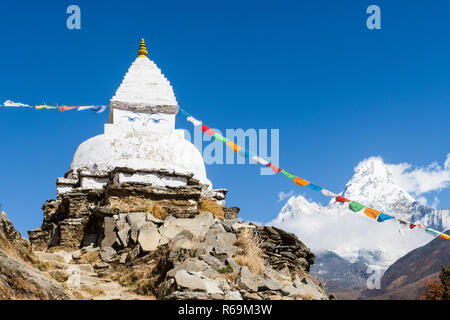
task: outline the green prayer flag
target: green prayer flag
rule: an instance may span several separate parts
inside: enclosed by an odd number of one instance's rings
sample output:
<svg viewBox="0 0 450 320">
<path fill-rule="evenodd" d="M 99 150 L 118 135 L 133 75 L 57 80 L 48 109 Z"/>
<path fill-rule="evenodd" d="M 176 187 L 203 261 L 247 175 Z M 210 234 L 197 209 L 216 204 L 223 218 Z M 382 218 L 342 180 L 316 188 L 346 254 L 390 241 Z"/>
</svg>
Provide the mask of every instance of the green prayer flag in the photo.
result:
<svg viewBox="0 0 450 320">
<path fill-rule="evenodd" d="M 216 139 L 222 141 L 224 143 L 225 143 L 229 140 L 228 139 L 224 137 L 217 133 L 216 132 L 213 136 L 216 141 Z"/>
<path fill-rule="evenodd" d="M 292 173 L 289 173 L 283 169 L 281 172 L 283 174 L 288 178 L 290 179 L 294 179 L 295 175 L 291 174 Z"/>
<path fill-rule="evenodd" d="M 358 212 L 365 208 L 365 206 L 355 202 L 351 202 L 349 205 L 349 209 L 355 212 Z"/>
</svg>

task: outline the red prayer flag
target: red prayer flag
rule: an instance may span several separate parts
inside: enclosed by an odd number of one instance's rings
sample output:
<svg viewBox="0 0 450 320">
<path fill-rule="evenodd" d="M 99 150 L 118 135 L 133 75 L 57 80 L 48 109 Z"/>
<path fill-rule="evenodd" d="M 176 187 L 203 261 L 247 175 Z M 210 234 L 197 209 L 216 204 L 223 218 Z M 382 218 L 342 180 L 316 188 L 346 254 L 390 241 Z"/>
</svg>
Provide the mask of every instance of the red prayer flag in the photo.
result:
<svg viewBox="0 0 450 320">
<path fill-rule="evenodd" d="M 61 106 L 63 107 L 59 107 L 59 109 L 61 112 L 65 112 L 63 111 L 74 109 L 79 107 L 73 106 Z"/>
<path fill-rule="evenodd" d="M 217 132 L 207 126 L 206 125 L 202 125 L 201 130 L 202 131 L 209 135 L 213 136 L 213 135 Z"/>
<path fill-rule="evenodd" d="M 410 229 L 412 229 L 416 227 L 416 225 L 414 224 L 410 224 Z"/>
<path fill-rule="evenodd" d="M 342 203 L 350 202 L 352 201 L 341 196 L 337 196 L 335 199 L 336 201 Z"/>
<path fill-rule="evenodd" d="M 267 166 L 271 168 L 273 171 L 273 172 L 277 174 L 278 173 L 282 171 L 283 170 L 279 168 L 271 163 L 267 164 Z"/>
</svg>

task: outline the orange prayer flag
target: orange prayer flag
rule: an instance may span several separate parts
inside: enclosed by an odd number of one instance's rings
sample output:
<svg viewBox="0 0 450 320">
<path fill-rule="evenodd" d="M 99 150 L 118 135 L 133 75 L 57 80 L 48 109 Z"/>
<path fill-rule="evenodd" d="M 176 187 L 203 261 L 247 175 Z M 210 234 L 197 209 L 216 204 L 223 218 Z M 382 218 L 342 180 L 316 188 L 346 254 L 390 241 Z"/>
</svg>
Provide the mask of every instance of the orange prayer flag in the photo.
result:
<svg viewBox="0 0 450 320">
<path fill-rule="evenodd" d="M 450 236 L 444 233 L 441 233 L 440 236 L 441 241 L 442 239 L 446 239 L 450 240 Z"/>
<path fill-rule="evenodd" d="M 241 148 L 242 149 L 241 147 L 235 144 L 231 141 L 229 141 L 225 144 L 232 149 L 233 149 L 234 152 L 238 152 Z"/>
<path fill-rule="evenodd" d="M 369 217 L 374 218 L 372 219 L 377 219 L 377 218 L 380 213 L 379 211 L 372 209 L 368 207 L 367 206 L 364 210 L 364 213 Z"/>
<path fill-rule="evenodd" d="M 298 185 L 305 186 L 309 184 L 310 184 L 310 182 L 301 178 L 297 177 L 294 178 L 294 183 Z"/>
</svg>

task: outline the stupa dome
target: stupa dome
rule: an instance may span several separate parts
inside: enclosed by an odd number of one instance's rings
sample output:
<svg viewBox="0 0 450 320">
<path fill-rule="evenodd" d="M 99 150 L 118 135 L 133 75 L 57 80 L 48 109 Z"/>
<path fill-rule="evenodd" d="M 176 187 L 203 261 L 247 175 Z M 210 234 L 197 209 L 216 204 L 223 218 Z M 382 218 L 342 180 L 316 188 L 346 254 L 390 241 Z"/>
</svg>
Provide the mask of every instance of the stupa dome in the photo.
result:
<svg viewBox="0 0 450 320">
<path fill-rule="evenodd" d="M 75 179 L 80 181 L 79 173 L 91 179 L 85 179 L 85 183 L 81 182 L 81 187 L 86 189 L 101 187 L 116 178 L 123 182 L 131 181 L 145 183 L 155 186 L 179 186 L 189 183 L 189 176 L 210 187 L 211 183 L 207 178 L 204 162 L 201 154 L 192 143 L 184 139 L 184 130 L 175 130 L 175 117 L 178 111 L 178 104 L 170 84 L 155 63 L 148 59 L 145 44 L 142 40 L 138 58 L 134 61 L 110 103 L 110 114 L 109 123 L 105 125 L 105 132 L 82 143 L 75 152 L 68 175 L 64 178 L 57 180 L 62 192 L 71 189 L 66 187 L 75 184 Z M 132 174 L 123 174 L 118 178 L 110 174 L 118 168 L 134 170 Z"/>
</svg>

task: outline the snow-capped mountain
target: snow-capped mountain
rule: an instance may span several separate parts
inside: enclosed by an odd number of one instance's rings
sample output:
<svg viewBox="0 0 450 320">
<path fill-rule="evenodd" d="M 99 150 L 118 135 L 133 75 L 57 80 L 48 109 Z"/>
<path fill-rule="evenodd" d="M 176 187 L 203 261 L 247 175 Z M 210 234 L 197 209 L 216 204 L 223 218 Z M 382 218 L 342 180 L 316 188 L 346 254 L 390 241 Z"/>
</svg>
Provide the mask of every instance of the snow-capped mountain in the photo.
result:
<svg viewBox="0 0 450 320">
<path fill-rule="evenodd" d="M 270 223 L 287 229 L 295 233 L 312 249 L 318 252 L 330 250 L 351 262 L 364 261 L 370 265 L 386 268 L 397 259 L 412 250 L 429 242 L 434 237 L 422 230 L 405 228 L 392 219 L 381 223 L 369 218 L 362 213 L 355 213 L 347 209 L 348 205 L 337 203 L 333 198 L 326 207 L 309 200 L 300 195 L 289 199 L 275 220 Z M 415 223 L 420 223 L 437 230 L 444 230 L 450 228 L 450 210 L 436 209 L 421 205 L 395 181 L 389 167 L 378 157 L 372 157 L 359 163 L 355 170 L 354 176 L 350 179 L 341 195 L 347 198 L 375 209 Z"/>
</svg>

